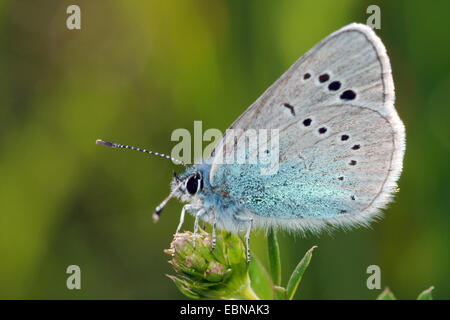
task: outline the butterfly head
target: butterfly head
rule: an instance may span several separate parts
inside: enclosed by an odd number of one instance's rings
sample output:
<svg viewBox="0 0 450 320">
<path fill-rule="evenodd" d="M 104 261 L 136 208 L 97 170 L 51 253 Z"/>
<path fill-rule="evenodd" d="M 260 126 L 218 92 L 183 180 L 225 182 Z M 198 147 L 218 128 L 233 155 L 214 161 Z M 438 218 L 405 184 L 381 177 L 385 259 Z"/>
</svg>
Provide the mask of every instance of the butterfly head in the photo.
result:
<svg viewBox="0 0 450 320">
<path fill-rule="evenodd" d="M 184 173 L 178 176 L 174 170 L 174 177 L 171 183 L 171 189 L 175 196 L 184 202 L 191 202 L 196 196 L 202 192 L 204 186 L 202 173 L 195 168 L 188 168 Z"/>
</svg>

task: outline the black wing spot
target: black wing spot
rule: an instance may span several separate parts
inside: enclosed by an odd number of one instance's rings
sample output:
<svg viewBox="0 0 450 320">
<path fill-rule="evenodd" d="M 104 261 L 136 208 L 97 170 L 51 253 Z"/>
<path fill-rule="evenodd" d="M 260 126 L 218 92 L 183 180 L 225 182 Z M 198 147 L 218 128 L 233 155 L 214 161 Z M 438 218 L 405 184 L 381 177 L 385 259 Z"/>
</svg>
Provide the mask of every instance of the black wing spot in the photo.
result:
<svg viewBox="0 0 450 320">
<path fill-rule="evenodd" d="M 295 116 L 295 111 L 293 106 L 287 103 L 284 103 L 283 106 L 289 109 L 290 109 L 292 115 Z"/>
<path fill-rule="evenodd" d="M 344 100 L 351 100 L 355 99 L 356 95 L 356 93 L 352 90 L 347 90 L 343 92 L 340 96 L 341 99 Z"/>
<path fill-rule="evenodd" d="M 328 89 L 331 91 L 336 91 L 341 87 L 341 83 L 338 81 L 334 81 L 329 84 Z"/>
<path fill-rule="evenodd" d="M 323 127 L 319 128 L 318 132 L 321 134 L 322 134 L 326 133 L 327 129 L 326 127 Z"/>
<path fill-rule="evenodd" d="M 323 83 L 329 80 L 329 78 L 330 78 L 328 74 L 327 75 L 326 73 L 321 75 L 319 76 L 319 80 L 322 84 Z"/>
</svg>

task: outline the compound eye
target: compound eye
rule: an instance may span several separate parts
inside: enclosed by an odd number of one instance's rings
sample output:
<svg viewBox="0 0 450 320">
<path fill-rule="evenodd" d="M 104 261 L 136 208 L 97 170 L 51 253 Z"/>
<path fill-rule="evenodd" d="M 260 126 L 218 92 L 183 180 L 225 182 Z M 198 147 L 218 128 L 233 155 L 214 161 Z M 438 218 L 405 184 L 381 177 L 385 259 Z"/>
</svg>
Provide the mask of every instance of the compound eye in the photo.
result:
<svg viewBox="0 0 450 320">
<path fill-rule="evenodd" d="M 193 195 L 194 194 L 196 193 L 198 188 L 199 179 L 197 176 L 193 176 L 189 178 L 186 184 L 186 188 L 189 193 Z"/>
</svg>

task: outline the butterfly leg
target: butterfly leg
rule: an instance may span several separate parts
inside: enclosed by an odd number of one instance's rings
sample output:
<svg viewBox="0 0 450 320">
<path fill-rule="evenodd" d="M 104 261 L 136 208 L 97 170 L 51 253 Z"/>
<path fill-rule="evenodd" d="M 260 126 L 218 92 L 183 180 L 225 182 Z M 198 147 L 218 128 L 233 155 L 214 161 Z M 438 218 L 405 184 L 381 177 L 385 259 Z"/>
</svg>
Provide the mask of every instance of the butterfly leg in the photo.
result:
<svg viewBox="0 0 450 320">
<path fill-rule="evenodd" d="M 216 214 L 213 208 L 213 221 L 212 238 L 212 243 L 211 252 L 213 252 L 215 248 L 216 244 L 216 224 L 217 220 L 216 218 Z"/>
<path fill-rule="evenodd" d="M 212 243 L 211 252 L 213 252 L 215 248 L 216 244 L 216 222 L 213 223 L 212 236 Z"/>
<path fill-rule="evenodd" d="M 178 234 L 183 224 L 186 210 L 188 210 L 192 209 L 192 205 L 186 204 L 188 205 L 183 206 L 182 211 L 180 217 L 180 221 L 176 231 L 176 234 Z"/>
<path fill-rule="evenodd" d="M 253 224 L 253 218 L 245 217 L 236 217 L 236 219 L 240 222 L 248 223 L 247 231 L 245 236 L 246 246 L 246 255 L 247 263 L 251 262 L 250 261 L 250 248 L 249 244 L 250 236 Z"/>
<path fill-rule="evenodd" d="M 194 250 L 196 246 L 196 239 L 198 230 L 198 226 L 199 218 L 206 213 L 206 210 L 202 209 L 200 209 L 196 214 L 195 219 L 194 226 L 193 243 Z"/>
<path fill-rule="evenodd" d="M 246 250 L 247 263 L 251 262 L 250 261 L 250 248 L 249 243 L 251 231 L 253 224 L 253 219 L 251 218 L 249 218 L 249 225 L 246 233 L 245 240 L 246 238 L 246 242 L 247 252 Z"/>
</svg>

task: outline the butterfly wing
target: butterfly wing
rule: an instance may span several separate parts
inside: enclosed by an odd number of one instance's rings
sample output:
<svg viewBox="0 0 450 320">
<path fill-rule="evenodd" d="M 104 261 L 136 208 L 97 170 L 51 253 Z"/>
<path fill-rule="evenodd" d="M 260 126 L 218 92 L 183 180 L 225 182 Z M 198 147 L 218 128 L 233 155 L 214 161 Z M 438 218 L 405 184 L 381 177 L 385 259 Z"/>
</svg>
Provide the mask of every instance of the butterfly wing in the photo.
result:
<svg viewBox="0 0 450 320">
<path fill-rule="evenodd" d="M 390 200 L 401 172 L 405 143 L 404 127 L 394 108 L 394 89 L 389 60 L 382 42 L 368 26 L 357 24 L 351 24 L 329 35 L 301 58 L 231 125 L 235 139 L 227 139 L 228 131 L 215 149 L 209 177 L 211 186 L 221 188 L 224 194 L 241 202 L 249 215 L 254 215 L 256 224 L 271 225 L 275 224 L 290 228 L 314 231 L 328 225 L 348 226 L 368 223 Z M 260 165 L 241 165 L 225 163 L 224 158 L 231 153 L 241 154 L 245 151 L 238 142 L 245 138 L 244 132 L 259 129 L 277 129 L 279 133 L 278 155 L 276 164 L 277 172 L 269 175 L 261 174 Z M 259 148 L 251 143 L 248 152 L 255 153 Z M 270 136 L 265 141 L 259 140 L 259 145 L 269 144 Z"/>
</svg>

